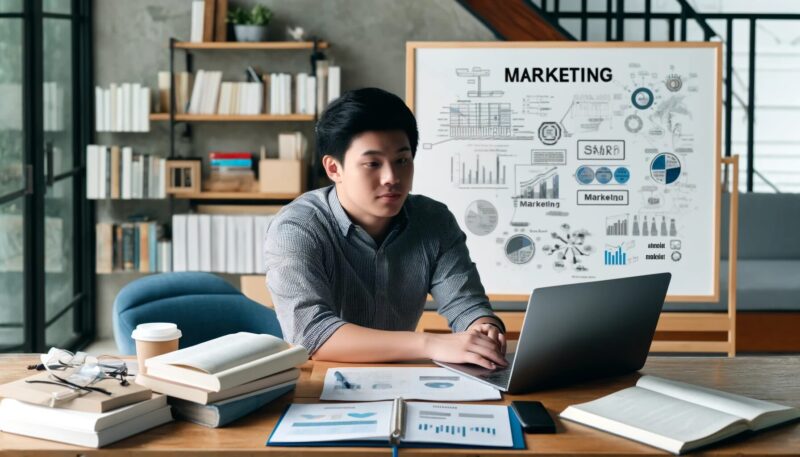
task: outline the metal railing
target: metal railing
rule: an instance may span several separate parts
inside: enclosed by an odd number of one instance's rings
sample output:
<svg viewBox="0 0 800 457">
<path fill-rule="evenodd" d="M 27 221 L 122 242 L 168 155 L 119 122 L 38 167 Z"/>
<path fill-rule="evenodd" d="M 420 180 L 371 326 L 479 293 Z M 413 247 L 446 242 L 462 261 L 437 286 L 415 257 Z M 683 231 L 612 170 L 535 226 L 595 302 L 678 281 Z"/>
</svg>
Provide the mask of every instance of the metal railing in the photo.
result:
<svg viewBox="0 0 800 457">
<path fill-rule="evenodd" d="M 579 33 L 572 38 L 582 41 L 589 40 L 589 21 L 605 21 L 605 40 L 610 41 L 625 41 L 626 21 L 633 20 L 642 21 L 644 41 L 687 41 L 689 25 L 694 24 L 702 33 L 702 41 L 722 41 L 725 57 L 724 80 L 724 118 L 725 134 L 723 151 L 725 156 L 731 156 L 733 102 L 737 103 L 746 112 L 747 130 L 746 157 L 746 190 L 752 193 L 755 176 L 759 178 L 777 192 L 779 188 L 754 167 L 755 133 L 756 51 L 757 25 L 759 21 L 800 21 L 800 14 L 762 13 L 704 13 L 696 11 L 686 0 L 675 0 L 679 11 L 652 11 L 652 0 L 644 0 L 643 8 L 638 11 L 626 10 L 626 0 L 606 0 L 603 10 L 595 10 L 599 1 L 592 1 L 593 10 L 589 10 L 589 0 L 580 0 L 580 7 L 576 10 L 562 10 L 560 0 L 541 0 L 537 2 L 529 1 L 530 6 L 555 25 L 565 28 L 564 20 L 579 20 Z M 749 26 L 748 64 L 745 97 L 734 90 L 734 79 L 744 82 L 733 68 L 734 50 L 734 25 L 745 21 Z M 666 23 L 666 37 L 653 37 L 653 24 Z M 709 21 L 725 22 L 725 34 L 721 34 L 710 25 Z M 641 6 L 642 2 L 637 0 L 636 5 Z"/>
</svg>

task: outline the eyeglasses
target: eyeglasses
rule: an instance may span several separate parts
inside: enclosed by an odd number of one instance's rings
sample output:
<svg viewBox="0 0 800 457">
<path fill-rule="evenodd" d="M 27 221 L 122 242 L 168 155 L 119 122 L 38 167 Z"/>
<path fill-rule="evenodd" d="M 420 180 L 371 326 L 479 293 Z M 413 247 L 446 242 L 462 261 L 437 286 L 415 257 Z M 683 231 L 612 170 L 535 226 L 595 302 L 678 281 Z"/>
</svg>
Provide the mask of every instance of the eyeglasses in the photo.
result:
<svg viewBox="0 0 800 457">
<path fill-rule="evenodd" d="M 121 386 L 129 386 L 127 364 L 117 357 L 104 355 L 97 357 L 88 356 L 82 352 L 75 354 L 66 350 L 55 348 L 51 348 L 49 352 L 40 356 L 41 364 L 28 366 L 29 369 L 46 370 L 49 375 L 48 380 L 26 380 L 27 383 L 51 384 L 66 387 L 67 391 L 53 392 L 50 404 L 52 408 L 56 403 L 73 399 L 91 392 L 97 392 L 111 397 L 112 393 L 105 389 L 93 385 L 98 382 L 105 379 L 118 379 Z"/>
</svg>

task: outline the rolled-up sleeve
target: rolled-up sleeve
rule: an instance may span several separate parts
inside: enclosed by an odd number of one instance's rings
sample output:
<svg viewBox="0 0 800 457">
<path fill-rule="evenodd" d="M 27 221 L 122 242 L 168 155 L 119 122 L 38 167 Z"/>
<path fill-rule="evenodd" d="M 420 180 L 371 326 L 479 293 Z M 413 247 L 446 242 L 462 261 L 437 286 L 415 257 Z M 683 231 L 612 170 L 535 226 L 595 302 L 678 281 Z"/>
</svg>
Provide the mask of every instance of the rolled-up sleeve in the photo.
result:
<svg viewBox="0 0 800 457">
<path fill-rule="evenodd" d="M 451 329 L 455 332 L 465 331 L 475 320 L 485 317 L 492 317 L 502 328 L 503 324 L 493 313 L 479 276 L 476 266 L 470 257 L 466 242 L 466 236 L 457 223 L 453 215 L 448 211 L 442 211 L 447 215 L 440 228 L 441 237 L 438 254 L 434 267 L 431 284 L 431 294 L 438 305 L 438 312 L 446 318 Z"/>
<path fill-rule="evenodd" d="M 333 307 L 334 299 L 324 264 L 323 247 L 321 241 L 308 228 L 308 222 L 296 219 L 282 218 L 278 216 L 267 230 L 264 242 L 264 251 L 267 285 L 271 294 L 284 338 L 292 344 L 303 345 L 312 355 L 340 327 L 347 323 L 338 316 Z"/>
</svg>

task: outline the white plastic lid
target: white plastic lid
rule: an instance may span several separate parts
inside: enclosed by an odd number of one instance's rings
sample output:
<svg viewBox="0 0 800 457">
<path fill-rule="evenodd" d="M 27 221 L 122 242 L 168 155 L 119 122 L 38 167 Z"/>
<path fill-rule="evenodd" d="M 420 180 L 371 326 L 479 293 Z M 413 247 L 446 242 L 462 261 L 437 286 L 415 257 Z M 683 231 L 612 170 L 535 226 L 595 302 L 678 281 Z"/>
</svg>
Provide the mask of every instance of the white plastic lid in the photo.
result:
<svg viewBox="0 0 800 457">
<path fill-rule="evenodd" d="M 180 338 L 182 334 L 175 323 L 144 323 L 142 324 L 138 324 L 131 336 L 134 340 L 160 342 L 161 341 L 168 341 Z"/>
</svg>

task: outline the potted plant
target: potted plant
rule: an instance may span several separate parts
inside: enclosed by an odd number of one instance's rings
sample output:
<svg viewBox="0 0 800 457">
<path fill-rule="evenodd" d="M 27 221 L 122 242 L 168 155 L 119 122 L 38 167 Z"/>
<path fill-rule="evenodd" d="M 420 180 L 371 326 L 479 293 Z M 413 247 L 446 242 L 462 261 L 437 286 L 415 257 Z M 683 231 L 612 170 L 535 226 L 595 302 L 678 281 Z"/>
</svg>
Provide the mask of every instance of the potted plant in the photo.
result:
<svg viewBox="0 0 800 457">
<path fill-rule="evenodd" d="M 266 28 L 272 17 L 272 11 L 264 5 L 255 5 L 249 12 L 241 7 L 234 7 L 228 12 L 227 21 L 234 25 L 234 33 L 237 41 L 245 41 L 249 42 L 266 41 L 268 28 Z"/>
</svg>

